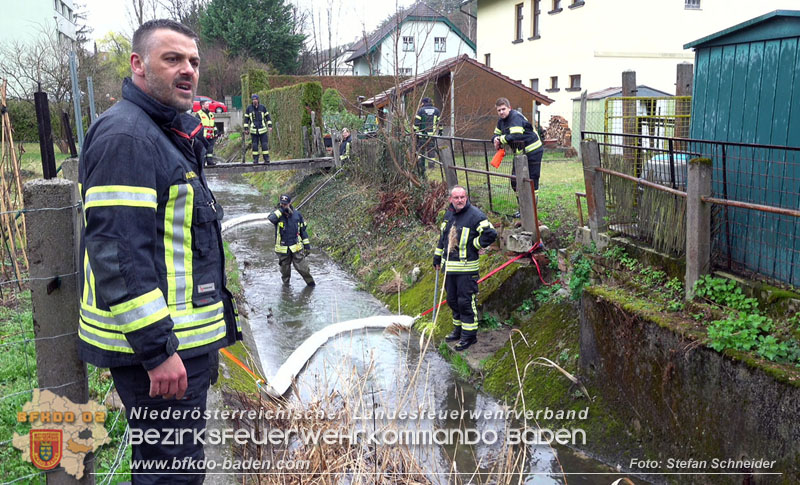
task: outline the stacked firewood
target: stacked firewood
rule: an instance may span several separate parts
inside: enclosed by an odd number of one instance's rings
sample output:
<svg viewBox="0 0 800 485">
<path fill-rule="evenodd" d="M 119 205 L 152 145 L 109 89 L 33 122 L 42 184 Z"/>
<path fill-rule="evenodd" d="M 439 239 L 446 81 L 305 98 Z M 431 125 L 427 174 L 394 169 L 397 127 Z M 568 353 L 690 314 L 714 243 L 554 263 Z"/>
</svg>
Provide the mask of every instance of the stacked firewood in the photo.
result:
<svg viewBox="0 0 800 485">
<path fill-rule="evenodd" d="M 555 140 L 557 146 L 564 147 L 571 145 L 571 136 L 572 138 L 571 130 L 566 119 L 557 115 L 551 116 L 549 125 L 547 129 L 545 138 L 549 141 Z"/>
</svg>

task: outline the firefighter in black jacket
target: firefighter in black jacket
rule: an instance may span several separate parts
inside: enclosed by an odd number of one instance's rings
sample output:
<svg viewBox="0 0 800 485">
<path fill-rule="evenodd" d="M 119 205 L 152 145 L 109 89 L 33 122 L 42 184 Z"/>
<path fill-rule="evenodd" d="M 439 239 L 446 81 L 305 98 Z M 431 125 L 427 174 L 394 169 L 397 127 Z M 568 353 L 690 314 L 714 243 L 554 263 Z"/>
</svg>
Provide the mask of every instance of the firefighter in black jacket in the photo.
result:
<svg viewBox="0 0 800 485">
<path fill-rule="evenodd" d="M 351 134 L 348 128 L 344 128 L 342 131 L 342 139 L 341 143 L 339 147 L 339 156 L 341 162 L 345 162 L 350 160 L 352 138 Z"/>
<path fill-rule="evenodd" d="M 81 239 L 80 314 L 78 334 L 80 358 L 99 367 L 109 367 L 126 412 L 132 433 L 156 437 L 132 445 L 133 482 L 139 484 L 162 483 L 203 483 L 203 466 L 189 470 L 174 464 L 203 463 L 203 443 L 192 440 L 169 444 L 165 441 L 172 431 L 196 433 L 205 429 L 206 392 L 217 371 L 218 349 L 242 339 L 233 297 L 226 287 L 220 223 L 223 212 L 206 183 L 202 169 L 205 150 L 199 120 L 186 113 L 192 106 L 199 75 L 197 36 L 184 25 L 164 19 L 145 22 L 133 35 L 131 59 L 132 79 L 124 79 L 121 100 L 92 123 L 80 156 L 79 177 L 85 224 Z M 163 464 L 139 474 L 133 465 L 146 461 Z"/>
<path fill-rule="evenodd" d="M 496 108 L 499 118 L 492 138 L 495 149 L 499 150 L 502 145 L 508 145 L 515 154 L 526 153 L 530 178 L 534 181 L 535 190 L 538 190 L 543 152 L 543 148 L 541 140 L 529 121 L 519 112 L 510 108 L 510 103 L 508 99 L 502 97 L 496 100 Z M 512 189 L 516 192 L 516 178 L 511 178 Z M 515 175 L 515 167 L 512 165 L 512 175 Z"/>
<path fill-rule="evenodd" d="M 206 166 L 215 166 L 216 164 L 213 159 L 213 153 L 216 137 L 215 115 L 210 110 L 210 100 L 202 100 L 201 107 L 202 107 L 195 115 L 200 121 L 203 128 L 203 135 L 208 145 L 205 160 Z"/>
<path fill-rule="evenodd" d="M 287 195 L 281 195 L 279 201 L 279 207 L 267 217 L 275 227 L 275 251 L 278 255 L 281 275 L 284 285 L 289 285 L 292 264 L 308 286 L 314 286 L 315 282 L 310 272 L 308 260 L 306 258 L 311 250 L 311 246 L 307 231 L 307 227 L 300 212 L 291 207 L 291 197 Z"/>
<path fill-rule="evenodd" d="M 253 163 L 257 165 L 259 153 L 263 158 L 265 164 L 270 162 L 268 138 L 268 130 L 271 134 L 272 128 L 272 123 L 270 115 L 265 106 L 260 105 L 258 94 L 252 94 L 252 103 L 247 108 L 245 112 L 244 119 L 245 129 L 250 132 L 252 139 L 252 147 Z"/>
<path fill-rule="evenodd" d="M 421 100 L 422 104 L 415 117 L 414 128 L 418 156 L 417 167 L 418 172 L 421 176 L 425 176 L 425 160 L 426 156 L 430 161 L 436 160 L 437 156 L 436 140 L 429 137 L 439 135 L 439 125 L 441 114 L 440 110 L 432 105 L 432 101 L 429 97 L 425 97 Z"/>
<path fill-rule="evenodd" d="M 446 271 L 445 288 L 447 295 L 447 301 L 452 311 L 454 328 L 453 332 L 446 337 L 447 341 L 460 340 L 455 349 L 459 351 L 466 349 L 477 341 L 476 301 L 475 296 L 478 291 L 477 281 L 479 276 L 479 251 L 487 247 L 495 241 L 497 234 L 493 226 L 482 211 L 469 203 L 465 188 L 456 185 L 451 191 L 449 208 L 441 225 L 441 232 L 438 244 L 434 254 L 433 267 L 438 271 L 445 253 L 445 267 Z"/>
</svg>

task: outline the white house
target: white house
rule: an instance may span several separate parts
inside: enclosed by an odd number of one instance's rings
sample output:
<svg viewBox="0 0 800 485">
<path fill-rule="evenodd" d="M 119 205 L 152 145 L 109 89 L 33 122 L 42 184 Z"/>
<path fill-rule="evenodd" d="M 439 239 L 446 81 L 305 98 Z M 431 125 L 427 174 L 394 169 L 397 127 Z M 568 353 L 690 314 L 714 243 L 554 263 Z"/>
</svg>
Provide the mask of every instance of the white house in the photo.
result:
<svg viewBox="0 0 800 485">
<path fill-rule="evenodd" d="M 19 41 L 27 41 L 36 38 L 44 33 L 54 29 L 58 34 L 60 40 L 64 42 L 75 41 L 77 28 L 73 0 L 38 0 L 12 1 L 1 1 L 4 17 L 7 21 L 0 31 L 0 42 Z"/>
<path fill-rule="evenodd" d="M 546 124 L 551 115 L 560 115 L 574 125 L 572 99 L 585 89 L 590 92 L 620 85 L 622 71 L 636 70 L 636 82 L 674 95 L 677 63 L 693 62 L 694 52 L 682 49 L 684 44 L 773 10 L 799 8 L 797 0 L 473 0 L 477 2 L 477 59 L 555 100 L 552 105 L 542 108 L 542 123 Z"/>
<path fill-rule="evenodd" d="M 364 39 L 355 44 L 355 49 L 346 62 L 352 63 L 353 75 L 359 76 L 374 75 L 389 75 L 412 76 L 430 69 L 443 60 L 465 54 L 474 59 L 476 55 L 475 44 L 447 18 L 426 5 L 419 3 L 409 9 L 396 15 L 383 26 Z"/>
</svg>

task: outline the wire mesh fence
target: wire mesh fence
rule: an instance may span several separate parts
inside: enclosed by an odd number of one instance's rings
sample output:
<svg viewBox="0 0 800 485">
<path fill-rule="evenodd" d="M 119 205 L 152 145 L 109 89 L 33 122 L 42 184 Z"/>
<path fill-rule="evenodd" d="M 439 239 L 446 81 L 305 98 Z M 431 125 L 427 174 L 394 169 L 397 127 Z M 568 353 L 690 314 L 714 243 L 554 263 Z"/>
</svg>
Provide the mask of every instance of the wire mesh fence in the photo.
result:
<svg viewBox="0 0 800 485">
<path fill-rule="evenodd" d="M 585 132 L 582 136 L 596 139 L 601 149 L 601 167 L 623 175 L 604 175 L 609 230 L 643 242 L 659 250 L 678 256 L 685 252 L 685 197 L 689 161 L 696 158 L 708 159 L 712 165 L 712 201 L 712 265 L 750 276 L 760 276 L 795 286 L 800 285 L 800 194 L 800 148 L 640 135 L 624 135 L 613 133 Z M 638 180 L 649 181 L 672 190 L 665 192 L 642 185 Z"/>
</svg>

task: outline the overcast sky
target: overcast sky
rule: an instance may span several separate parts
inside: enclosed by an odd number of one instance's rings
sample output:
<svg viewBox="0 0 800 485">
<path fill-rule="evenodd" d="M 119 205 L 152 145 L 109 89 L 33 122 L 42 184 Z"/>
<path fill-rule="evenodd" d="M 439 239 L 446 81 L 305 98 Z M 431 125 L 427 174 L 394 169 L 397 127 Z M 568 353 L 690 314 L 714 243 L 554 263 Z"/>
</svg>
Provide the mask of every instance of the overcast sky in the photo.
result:
<svg viewBox="0 0 800 485">
<path fill-rule="evenodd" d="M 370 32 L 384 19 L 395 11 L 397 6 L 406 7 L 412 4 L 412 0 L 287 0 L 287 2 L 298 6 L 309 13 L 314 12 L 318 38 L 323 39 L 321 47 L 328 48 L 327 25 L 327 11 L 332 12 L 331 32 L 334 46 L 359 39 L 363 30 Z M 132 31 L 129 12 L 131 0 L 75 0 L 79 4 L 86 4 L 88 13 L 87 22 L 93 29 L 92 38 L 98 40 L 111 31 L 122 33 L 128 37 L 132 36 Z M 311 20 L 308 20 L 305 33 L 312 38 Z"/>
</svg>

